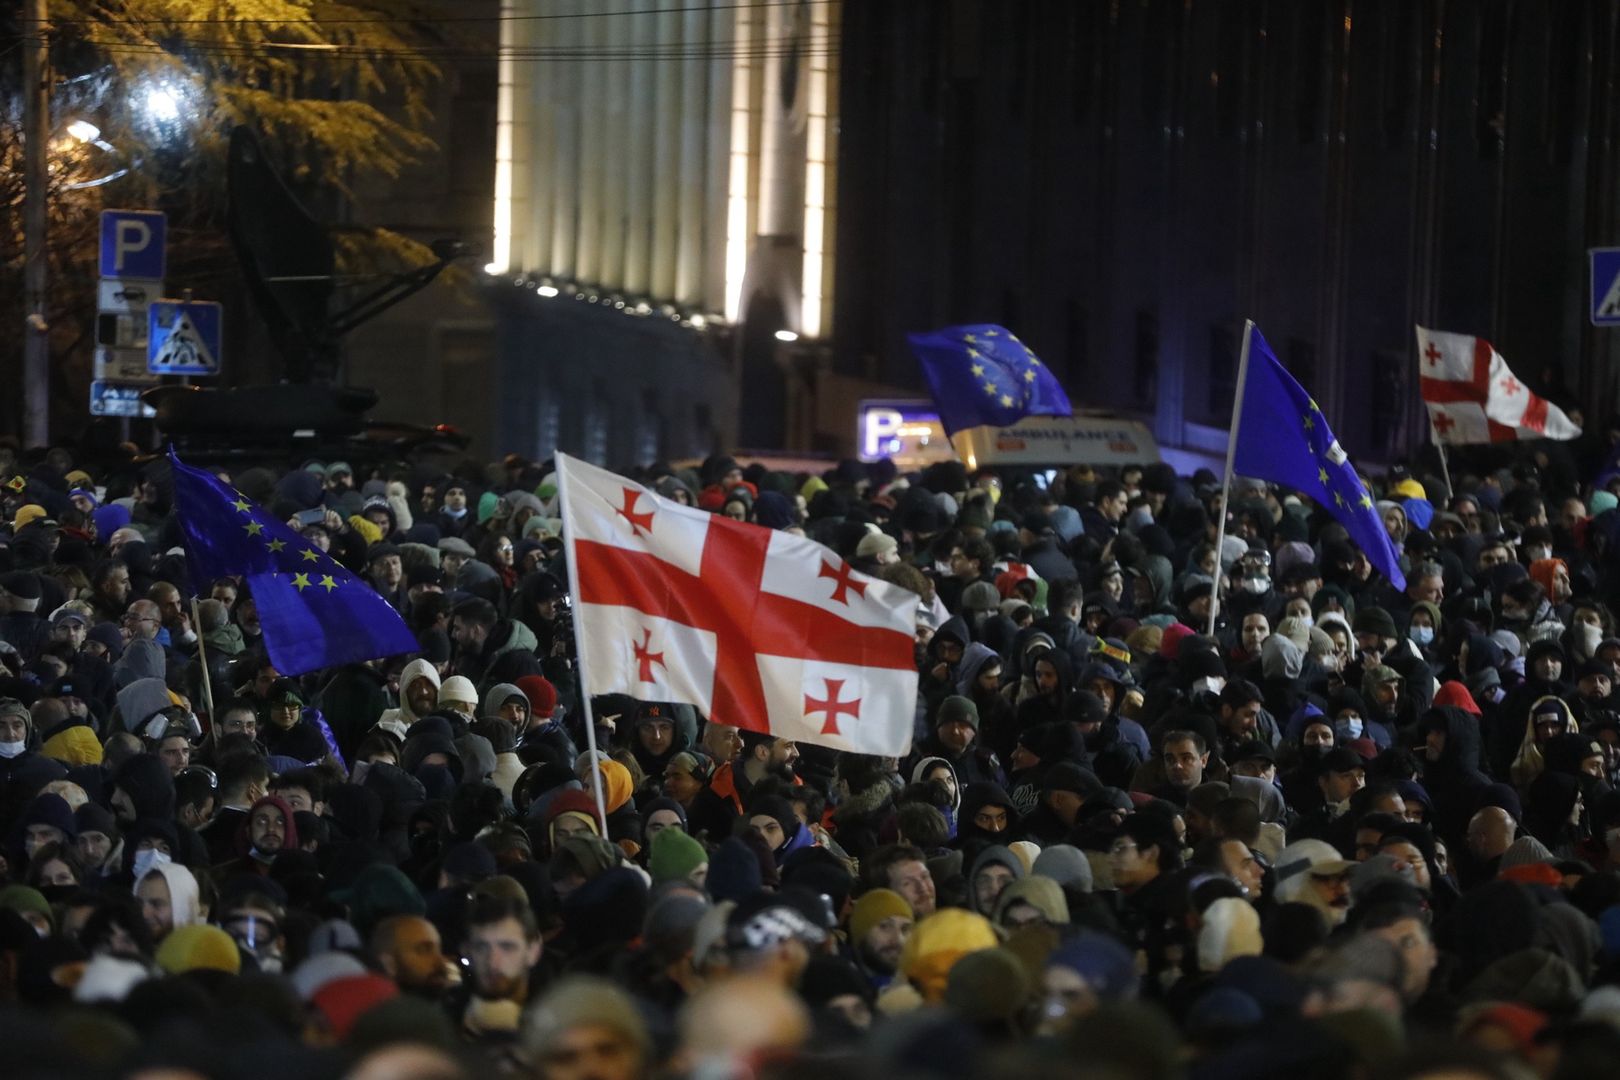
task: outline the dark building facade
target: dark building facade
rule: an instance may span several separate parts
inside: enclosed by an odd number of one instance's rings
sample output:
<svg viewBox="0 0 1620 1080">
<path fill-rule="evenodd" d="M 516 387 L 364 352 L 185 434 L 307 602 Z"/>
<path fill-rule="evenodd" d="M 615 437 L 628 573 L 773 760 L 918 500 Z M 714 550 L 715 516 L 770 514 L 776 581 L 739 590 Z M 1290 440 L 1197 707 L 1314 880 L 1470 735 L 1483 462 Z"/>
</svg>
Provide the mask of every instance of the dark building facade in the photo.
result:
<svg viewBox="0 0 1620 1080">
<path fill-rule="evenodd" d="M 1163 445 L 1213 452 L 1223 449 L 1245 317 L 1255 319 L 1285 364 L 1316 397 L 1351 452 L 1379 461 L 1403 456 L 1427 437 L 1418 391 L 1413 323 L 1489 337 L 1524 379 L 1559 400 L 1574 394 L 1599 416 L 1611 413 L 1616 391 L 1613 332 L 1589 325 L 1586 248 L 1620 242 L 1617 220 L 1617 4 L 1592 0 L 1527 3 L 1504 0 L 957 0 L 846 5 L 842 24 L 837 242 L 831 358 L 836 370 L 899 386 L 921 386 L 903 334 L 918 328 L 990 320 L 1011 326 L 1062 378 L 1076 403 L 1150 416 Z"/>
</svg>

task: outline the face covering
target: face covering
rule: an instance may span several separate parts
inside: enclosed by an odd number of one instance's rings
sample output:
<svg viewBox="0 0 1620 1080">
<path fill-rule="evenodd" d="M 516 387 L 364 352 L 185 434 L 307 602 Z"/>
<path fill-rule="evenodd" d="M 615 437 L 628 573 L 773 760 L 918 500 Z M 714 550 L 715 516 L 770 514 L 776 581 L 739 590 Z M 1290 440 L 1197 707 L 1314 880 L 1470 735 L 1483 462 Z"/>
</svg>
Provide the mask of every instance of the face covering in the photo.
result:
<svg viewBox="0 0 1620 1080">
<path fill-rule="evenodd" d="M 1318 760 L 1324 757 L 1334 748 L 1330 745 L 1306 745 L 1301 747 L 1301 756 L 1304 761 L 1309 762 Z"/>
<path fill-rule="evenodd" d="M 1595 653 L 1596 649 L 1602 640 L 1602 627 L 1587 623 L 1583 623 L 1578 627 L 1574 642 L 1582 658 L 1591 658 Z"/>
<path fill-rule="evenodd" d="M 1195 680 L 1192 686 L 1193 692 L 1207 692 L 1218 696 L 1224 688 L 1225 680 L 1219 677 L 1206 677 Z"/>
<path fill-rule="evenodd" d="M 1410 628 L 1409 636 L 1412 641 L 1421 647 L 1427 646 L 1433 642 L 1435 634 L 1433 627 L 1425 626 L 1415 626 Z"/>
<path fill-rule="evenodd" d="M 1293 616 L 1299 621 L 1308 629 L 1314 627 L 1314 616 L 1308 612 L 1304 614 Z"/>
<path fill-rule="evenodd" d="M 1338 737 L 1349 740 L 1357 739 L 1361 736 L 1364 726 L 1361 717 L 1347 717 L 1334 720 L 1334 726 L 1335 732 Z"/>
<path fill-rule="evenodd" d="M 442 511 L 445 515 L 456 520 L 458 520 L 467 515 L 467 509 L 464 505 L 460 510 L 452 510 L 447 507 Z"/>
<path fill-rule="evenodd" d="M 1251 595 L 1262 595 L 1270 589 L 1270 579 L 1266 577 L 1249 577 L 1242 580 L 1242 588 Z"/>
<path fill-rule="evenodd" d="M 1551 550 L 1548 548 L 1536 548 L 1527 550 L 1528 561 L 1533 562 L 1551 558 Z"/>
<path fill-rule="evenodd" d="M 21 755 L 26 749 L 26 741 L 18 741 L 16 742 L 0 742 L 0 758 L 11 759 Z"/>
<path fill-rule="evenodd" d="M 143 879 L 155 866 L 172 862 L 171 855 L 154 848 L 136 851 L 133 863 L 134 878 L 137 883 Z"/>
</svg>

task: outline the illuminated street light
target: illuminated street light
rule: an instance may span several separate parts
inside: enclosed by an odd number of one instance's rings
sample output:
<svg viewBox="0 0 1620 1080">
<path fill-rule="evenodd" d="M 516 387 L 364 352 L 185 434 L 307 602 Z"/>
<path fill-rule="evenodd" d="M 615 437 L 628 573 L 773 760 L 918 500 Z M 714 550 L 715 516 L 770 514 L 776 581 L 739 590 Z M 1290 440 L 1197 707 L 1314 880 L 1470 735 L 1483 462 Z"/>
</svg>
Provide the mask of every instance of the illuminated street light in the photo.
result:
<svg viewBox="0 0 1620 1080">
<path fill-rule="evenodd" d="M 148 87 L 145 92 L 144 103 L 145 110 L 152 119 L 162 123 L 169 123 L 179 119 L 181 101 L 179 96 L 170 88 L 160 83 Z"/>
<path fill-rule="evenodd" d="M 790 343 L 798 340 L 799 336 L 797 333 L 791 330 L 783 329 L 775 332 L 775 336 L 776 340 L 786 343 Z"/>
</svg>

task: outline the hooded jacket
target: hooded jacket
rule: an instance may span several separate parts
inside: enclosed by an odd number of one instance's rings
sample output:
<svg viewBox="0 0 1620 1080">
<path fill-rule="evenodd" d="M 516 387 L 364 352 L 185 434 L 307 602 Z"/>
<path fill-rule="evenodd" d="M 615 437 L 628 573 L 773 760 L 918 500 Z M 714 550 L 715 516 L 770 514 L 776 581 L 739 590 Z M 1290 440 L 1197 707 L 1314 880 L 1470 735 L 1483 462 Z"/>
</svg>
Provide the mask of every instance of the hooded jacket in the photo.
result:
<svg viewBox="0 0 1620 1080">
<path fill-rule="evenodd" d="M 1510 769 L 1511 782 L 1522 792 L 1527 790 L 1544 771 L 1545 763 L 1542 749 L 1536 738 L 1535 721 L 1538 710 L 1556 710 L 1561 724 L 1559 734 L 1578 733 L 1579 727 L 1569 707 L 1562 699 L 1550 694 L 1539 698 L 1532 704 L 1525 716 L 1523 734 L 1519 749 Z"/>
<path fill-rule="evenodd" d="M 408 688 L 419 678 L 428 678 L 437 692 L 442 684 L 437 668 L 429 661 L 419 658 L 409 662 L 402 671 L 399 679 L 400 693 L 400 702 L 397 707 L 386 710 L 376 724 L 402 740 L 407 739 L 409 728 L 422 717 L 416 715 L 409 702 Z"/>
<path fill-rule="evenodd" d="M 1007 760 L 1016 742 L 1017 730 L 1014 709 L 998 689 L 986 691 L 978 685 L 979 675 L 990 664 L 1002 665 L 1002 658 L 987 645 L 975 642 L 969 645 L 958 667 L 958 677 L 954 693 L 972 700 L 980 713 L 980 741 L 991 747 L 1002 760 Z"/>
<path fill-rule="evenodd" d="M 1491 782 L 1480 769 L 1481 734 L 1477 719 L 1460 708 L 1446 706 L 1432 708 L 1423 718 L 1419 728 L 1425 732 L 1437 731 L 1445 734 L 1445 744 L 1437 760 L 1424 761 L 1422 784 L 1434 808 L 1430 818 L 1433 831 L 1453 850 L 1462 850 L 1469 819 L 1478 808 Z"/>
<path fill-rule="evenodd" d="M 993 843 L 983 848 L 974 859 L 967 875 L 968 893 L 970 909 L 988 917 L 995 911 L 1000 911 L 999 902 L 989 910 L 980 909 L 974 885 L 978 875 L 985 868 L 992 865 L 1001 865 L 1010 870 L 1013 876 L 1013 883 L 1024 880 L 1026 873 L 1022 860 L 1003 844 Z"/>
</svg>

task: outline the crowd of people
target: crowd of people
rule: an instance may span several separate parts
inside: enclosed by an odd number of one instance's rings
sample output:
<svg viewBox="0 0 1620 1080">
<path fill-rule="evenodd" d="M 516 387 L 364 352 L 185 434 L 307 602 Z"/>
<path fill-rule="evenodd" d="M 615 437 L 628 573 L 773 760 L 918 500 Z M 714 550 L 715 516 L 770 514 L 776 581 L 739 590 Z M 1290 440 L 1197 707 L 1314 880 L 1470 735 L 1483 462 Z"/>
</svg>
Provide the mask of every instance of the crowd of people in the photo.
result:
<svg viewBox="0 0 1620 1080">
<path fill-rule="evenodd" d="M 917 594 L 915 748 L 902 760 L 839 752 L 704 718 L 688 705 L 609 694 L 581 702 L 564 541 L 550 462 L 352 467 L 340 461 L 216 470 L 237 489 L 370 583 L 417 636 L 418 653 L 299 674 L 277 671 L 244 580 L 190 581 L 166 460 L 79 463 L 63 449 L 0 456 L 0 972 L 0 1037 L 7 1075 L 455 1078 L 495 1073 L 558 1080 L 789 1078 L 835 1068 L 856 1076 L 1585 1078 L 1620 1058 L 1620 558 L 1619 475 L 1586 482 L 1528 442 L 1505 468 L 1368 478 L 1407 581 L 1401 590 L 1379 575 L 1324 509 L 1274 486 L 1179 475 L 1166 465 L 1037 473 L 843 462 L 821 475 L 791 475 L 717 455 L 692 470 L 654 464 L 625 473 L 672 501 L 820 540 L 859 570 Z"/>
</svg>

